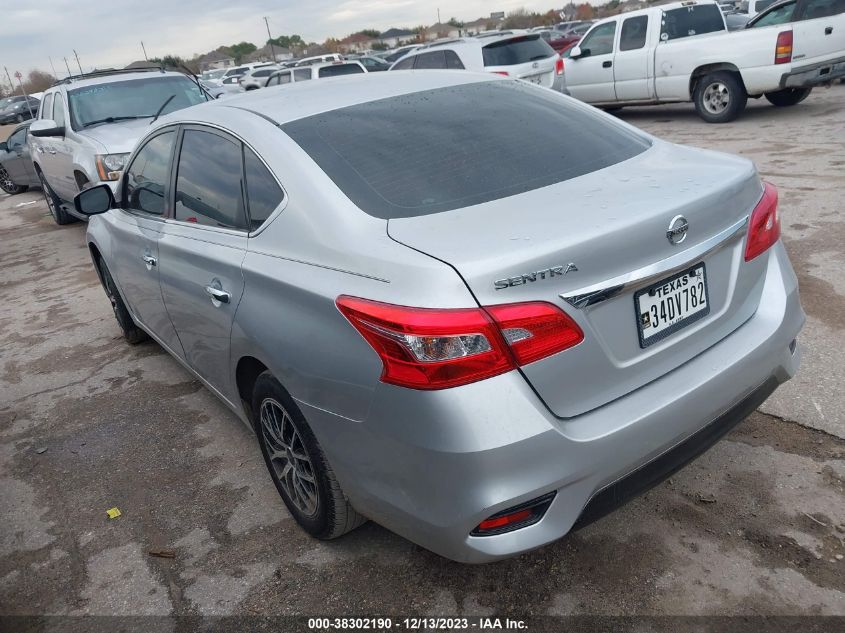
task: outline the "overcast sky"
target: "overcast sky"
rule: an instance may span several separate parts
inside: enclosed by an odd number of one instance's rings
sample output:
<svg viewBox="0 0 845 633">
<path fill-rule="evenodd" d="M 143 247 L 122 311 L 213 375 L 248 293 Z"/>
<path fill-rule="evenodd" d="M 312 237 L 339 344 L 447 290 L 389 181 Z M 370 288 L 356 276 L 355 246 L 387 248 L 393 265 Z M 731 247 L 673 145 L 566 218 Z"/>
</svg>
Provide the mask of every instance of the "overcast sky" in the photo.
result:
<svg viewBox="0 0 845 633">
<path fill-rule="evenodd" d="M 50 71 L 50 56 L 58 74 L 66 74 L 63 58 L 67 58 L 73 72 L 78 72 L 73 54 L 75 48 L 84 69 L 122 65 L 143 58 L 140 41 L 144 42 L 149 57 L 173 54 L 188 57 L 225 45 L 247 40 L 260 46 L 267 38 L 263 16 L 269 17 L 272 35 L 299 33 L 306 41 L 322 42 L 329 36 L 342 37 L 364 28 L 412 27 L 436 22 L 438 6 L 443 22 L 452 17 L 465 21 L 488 15 L 492 11 L 508 11 L 519 7 L 543 11 L 563 5 L 551 0 L 443 0 L 426 2 L 422 0 L 230 0 L 121 0 L 110 2 L 99 0 L 40 0 L 3 3 L 4 30 L 0 43 L 0 62 L 12 73 L 19 69 L 24 75 L 33 68 Z"/>
</svg>

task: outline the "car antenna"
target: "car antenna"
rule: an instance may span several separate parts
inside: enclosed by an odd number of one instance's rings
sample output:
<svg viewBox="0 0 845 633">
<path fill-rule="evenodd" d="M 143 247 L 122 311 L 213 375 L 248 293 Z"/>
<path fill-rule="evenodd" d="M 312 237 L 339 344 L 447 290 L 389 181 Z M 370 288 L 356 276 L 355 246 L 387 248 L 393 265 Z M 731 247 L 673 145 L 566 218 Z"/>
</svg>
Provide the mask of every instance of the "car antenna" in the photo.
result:
<svg viewBox="0 0 845 633">
<path fill-rule="evenodd" d="M 149 125 L 151 125 L 157 120 L 164 109 L 175 97 L 176 95 L 172 93 L 165 101 L 158 110 Z"/>
</svg>

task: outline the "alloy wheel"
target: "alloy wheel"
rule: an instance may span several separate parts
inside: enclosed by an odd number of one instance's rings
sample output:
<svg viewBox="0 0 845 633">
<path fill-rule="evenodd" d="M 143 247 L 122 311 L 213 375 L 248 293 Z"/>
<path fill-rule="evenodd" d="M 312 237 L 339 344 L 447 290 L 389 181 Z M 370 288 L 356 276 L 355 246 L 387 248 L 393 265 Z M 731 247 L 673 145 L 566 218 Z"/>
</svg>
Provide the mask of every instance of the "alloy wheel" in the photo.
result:
<svg viewBox="0 0 845 633">
<path fill-rule="evenodd" d="M 267 398 L 261 403 L 260 414 L 261 430 L 270 462 L 280 484 L 293 504 L 305 515 L 309 517 L 314 516 L 317 511 L 319 494 L 314 469 L 293 419 L 279 402 L 271 398 Z"/>
<path fill-rule="evenodd" d="M 4 191 L 8 193 L 12 193 L 16 190 L 16 186 L 10 177 L 7 171 L 4 167 L 0 166 L 0 187 Z"/>
<path fill-rule="evenodd" d="M 728 88 L 723 82 L 713 82 L 705 89 L 703 97 L 703 105 L 706 111 L 712 114 L 721 114 L 727 109 L 730 102 L 730 93 Z"/>
</svg>

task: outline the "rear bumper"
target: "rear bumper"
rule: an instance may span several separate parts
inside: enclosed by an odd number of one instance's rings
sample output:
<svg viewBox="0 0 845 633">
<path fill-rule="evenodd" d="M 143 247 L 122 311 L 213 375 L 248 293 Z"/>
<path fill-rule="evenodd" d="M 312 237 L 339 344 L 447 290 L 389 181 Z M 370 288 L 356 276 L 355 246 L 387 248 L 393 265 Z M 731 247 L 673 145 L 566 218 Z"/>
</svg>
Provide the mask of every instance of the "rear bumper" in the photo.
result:
<svg viewBox="0 0 845 633">
<path fill-rule="evenodd" d="M 781 76 L 780 88 L 796 88 L 811 87 L 831 82 L 840 79 L 845 78 L 845 57 L 836 59 L 799 68 Z"/>
<path fill-rule="evenodd" d="M 360 512 L 401 535 L 448 558 L 475 563 L 496 560 L 542 546 L 595 519 L 687 463 L 753 410 L 776 386 L 795 375 L 800 357 L 793 343 L 804 322 L 796 280 L 781 242 L 768 253 L 767 275 L 759 308 L 750 320 L 718 344 L 663 377 L 593 411 L 565 420 L 555 418 L 517 371 L 456 389 L 425 393 L 379 384 L 366 420 L 356 422 L 300 403 L 350 500 Z M 475 526 L 490 515 L 551 492 L 557 493 L 542 520 L 526 528 L 493 536 L 469 536 Z"/>
</svg>

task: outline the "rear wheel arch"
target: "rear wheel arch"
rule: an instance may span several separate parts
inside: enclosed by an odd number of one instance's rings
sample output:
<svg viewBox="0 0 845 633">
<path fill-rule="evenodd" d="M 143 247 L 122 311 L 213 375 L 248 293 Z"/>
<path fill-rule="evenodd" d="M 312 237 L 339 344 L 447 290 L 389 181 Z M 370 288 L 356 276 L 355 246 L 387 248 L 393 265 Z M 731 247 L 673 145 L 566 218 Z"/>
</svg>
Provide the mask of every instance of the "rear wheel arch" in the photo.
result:
<svg viewBox="0 0 845 633">
<path fill-rule="evenodd" d="M 689 90 L 690 100 L 694 97 L 695 90 L 699 82 L 708 75 L 718 71 L 725 71 L 735 74 L 741 85 L 745 88 L 741 73 L 738 67 L 731 63 L 721 62 L 719 63 L 706 64 L 698 67 L 691 73 L 689 85 Z"/>
</svg>

